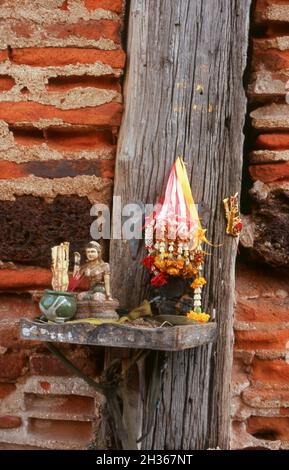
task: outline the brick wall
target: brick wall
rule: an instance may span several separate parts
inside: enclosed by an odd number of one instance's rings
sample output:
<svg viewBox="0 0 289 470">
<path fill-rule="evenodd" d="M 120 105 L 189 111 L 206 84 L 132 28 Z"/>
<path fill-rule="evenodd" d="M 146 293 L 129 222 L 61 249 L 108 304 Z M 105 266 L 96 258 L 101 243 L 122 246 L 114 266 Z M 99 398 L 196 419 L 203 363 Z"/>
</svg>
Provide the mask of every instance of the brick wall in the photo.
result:
<svg viewBox="0 0 289 470">
<path fill-rule="evenodd" d="M 235 352 L 233 382 L 233 404 L 232 413 L 233 419 L 232 448 L 252 448 L 289 449 L 289 277 L 288 273 L 289 253 L 289 106 L 286 102 L 286 94 L 289 90 L 289 0 L 256 0 L 254 20 L 252 27 L 252 55 L 250 59 L 250 82 L 248 86 L 249 109 L 251 121 L 251 128 L 247 133 L 249 170 L 252 186 L 250 193 L 251 212 L 245 218 L 245 229 L 240 240 L 245 250 L 245 263 L 239 265 L 237 273 L 237 302 L 235 326 Z"/>
<path fill-rule="evenodd" d="M 116 141 L 122 113 L 122 98 L 120 80 L 123 71 L 125 58 L 120 43 L 123 0 L 42 0 L 14 2 L 3 0 L 0 9 L 0 262 L 0 448 L 14 447 L 85 448 L 91 439 L 99 421 L 99 397 L 80 380 L 70 376 L 57 359 L 51 356 L 42 344 L 20 341 L 18 334 L 18 322 L 21 317 L 33 318 L 37 312 L 31 296 L 32 291 L 48 287 L 50 283 L 50 247 L 64 240 L 71 240 L 73 250 L 81 248 L 88 239 L 91 222 L 90 209 L 94 202 L 110 202 L 112 189 Z M 64 350 L 68 357 L 89 375 L 96 376 L 101 371 L 103 351 L 75 346 Z"/>
</svg>

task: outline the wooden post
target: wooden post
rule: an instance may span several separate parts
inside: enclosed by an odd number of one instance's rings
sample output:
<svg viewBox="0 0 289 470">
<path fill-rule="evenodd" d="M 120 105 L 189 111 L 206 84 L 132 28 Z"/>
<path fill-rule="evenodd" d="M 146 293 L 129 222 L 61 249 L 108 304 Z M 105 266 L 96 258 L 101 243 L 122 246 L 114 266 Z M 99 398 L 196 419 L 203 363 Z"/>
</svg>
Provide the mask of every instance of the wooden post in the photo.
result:
<svg viewBox="0 0 289 470">
<path fill-rule="evenodd" d="M 208 239 L 220 248 L 208 248 L 212 255 L 207 257 L 205 273 L 208 283 L 205 290 L 205 308 L 211 314 L 215 308 L 218 327 L 218 341 L 212 346 L 203 346 L 184 352 L 170 353 L 159 409 L 155 414 L 153 429 L 143 444 L 144 449 L 201 449 L 211 447 L 229 448 L 230 385 L 233 333 L 232 327 L 237 241 L 225 234 L 223 198 L 240 190 L 242 167 L 243 129 L 246 107 L 246 101 L 242 81 L 246 60 L 251 0 L 131 0 L 128 35 L 128 65 L 125 83 L 125 111 L 119 139 L 114 194 L 122 197 L 122 205 L 139 201 L 154 203 L 163 190 L 170 167 L 179 153 L 184 157 L 190 177 L 194 199 L 210 210 L 207 227 Z M 123 240 L 113 240 L 111 244 L 112 283 L 114 296 L 120 298 L 123 305 L 136 306 L 145 296 L 146 274 L 140 263 L 143 253 L 142 248 L 132 257 L 131 245 Z"/>
</svg>

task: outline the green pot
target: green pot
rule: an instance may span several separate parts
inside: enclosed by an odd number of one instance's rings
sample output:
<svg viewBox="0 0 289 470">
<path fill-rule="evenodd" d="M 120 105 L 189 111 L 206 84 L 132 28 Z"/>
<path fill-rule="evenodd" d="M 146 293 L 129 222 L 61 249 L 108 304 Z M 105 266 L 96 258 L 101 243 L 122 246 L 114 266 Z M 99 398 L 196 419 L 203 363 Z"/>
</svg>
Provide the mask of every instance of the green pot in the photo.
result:
<svg viewBox="0 0 289 470">
<path fill-rule="evenodd" d="M 66 292 L 49 290 L 45 290 L 43 295 L 39 303 L 40 309 L 42 313 L 47 319 L 58 323 L 62 323 L 73 318 L 76 312 L 77 308 L 77 304 L 76 299 L 74 294 L 70 292 Z"/>
</svg>

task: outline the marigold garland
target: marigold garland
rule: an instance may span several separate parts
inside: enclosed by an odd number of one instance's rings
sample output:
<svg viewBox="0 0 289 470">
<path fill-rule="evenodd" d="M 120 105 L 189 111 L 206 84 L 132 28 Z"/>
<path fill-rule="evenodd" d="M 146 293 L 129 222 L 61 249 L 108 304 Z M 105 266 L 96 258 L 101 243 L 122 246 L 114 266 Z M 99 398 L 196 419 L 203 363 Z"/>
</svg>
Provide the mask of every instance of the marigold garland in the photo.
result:
<svg viewBox="0 0 289 470">
<path fill-rule="evenodd" d="M 191 285 L 191 286 L 192 289 L 196 289 L 200 287 L 204 287 L 202 286 L 206 285 L 206 281 L 204 277 L 196 277 L 194 281 Z"/>
<path fill-rule="evenodd" d="M 202 301 L 202 289 L 206 282 L 205 278 L 201 275 L 203 267 L 205 254 L 202 248 L 202 243 L 208 243 L 205 234 L 206 230 L 202 228 L 192 194 L 184 161 L 179 157 L 176 161 L 171 170 L 166 188 L 159 204 L 150 217 L 146 218 L 145 233 L 145 243 L 148 254 L 143 260 L 144 266 L 148 268 L 152 275 L 151 284 L 156 287 L 163 286 L 168 282 L 170 277 L 179 277 L 185 280 L 193 280 L 191 287 L 194 291 L 194 314 L 198 316 L 198 322 L 203 316 L 201 307 Z"/>
<path fill-rule="evenodd" d="M 200 313 L 193 311 L 189 311 L 187 314 L 187 318 L 194 320 L 201 323 L 206 323 L 209 321 L 210 317 L 210 315 L 205 313 Z"/>
</svg>

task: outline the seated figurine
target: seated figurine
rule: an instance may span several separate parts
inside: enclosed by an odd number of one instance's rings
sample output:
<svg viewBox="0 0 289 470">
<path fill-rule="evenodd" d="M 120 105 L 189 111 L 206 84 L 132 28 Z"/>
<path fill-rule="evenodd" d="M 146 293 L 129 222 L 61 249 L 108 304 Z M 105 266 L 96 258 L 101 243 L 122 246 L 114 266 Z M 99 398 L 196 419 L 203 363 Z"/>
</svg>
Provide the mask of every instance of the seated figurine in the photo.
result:
<svg viewBox="0 0 289 470">
<path fill-rule="evenodd" d="M 101 245 L 95 241 L 91 241 L 86 247 L 85 249 L 87 261 L 81 266 L 81 258 L 79 253 L 75 251 L 75 258 L 74 275 L 83 275 L 89 279 L 90 287 L 88 291 L 80 292 L 77 296 L 79 308 L 80 313 L 81 308 L 88 309 L 94 316 L 106 318 L 119 318 L 114 309 L 119 306 L 119 302 L 111 297 L 110 280 L 110 265 L 102 260 L 101 251 Z"/>
<path fill-rule="evenodd" d="M 103 261 L 101 255 L 101 246 L 98 242 L 91 241 L 85 248 L 87 260 L 86 263 L 80 266 L 80 255 L 77 251 L 75 254 L 75 262 L 74 273 L 84 274 L 83 275 L 90 279 L 90 287 L 89 291 L 79 293 L 77 297 L 80 300 L 94 300 L 99 301 L 112 300 L 110 289 L 110 269 L 109 264 Z"/>
</svg>

